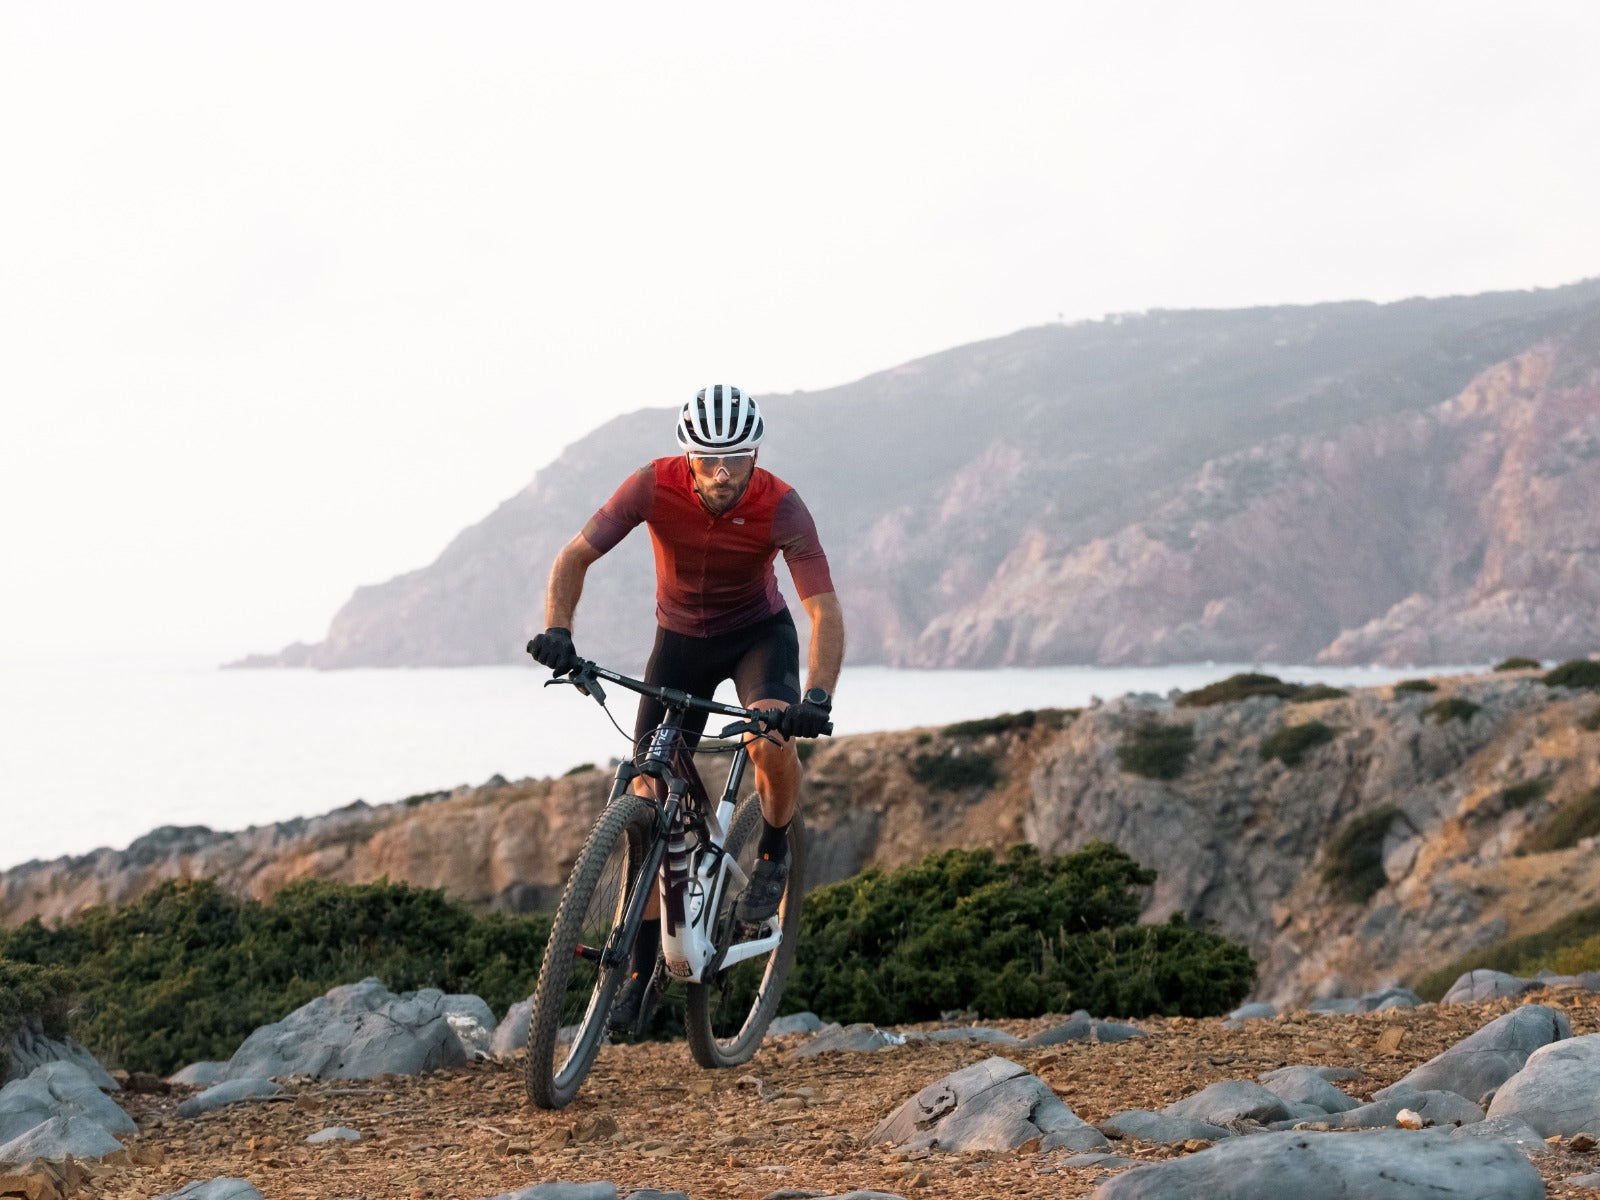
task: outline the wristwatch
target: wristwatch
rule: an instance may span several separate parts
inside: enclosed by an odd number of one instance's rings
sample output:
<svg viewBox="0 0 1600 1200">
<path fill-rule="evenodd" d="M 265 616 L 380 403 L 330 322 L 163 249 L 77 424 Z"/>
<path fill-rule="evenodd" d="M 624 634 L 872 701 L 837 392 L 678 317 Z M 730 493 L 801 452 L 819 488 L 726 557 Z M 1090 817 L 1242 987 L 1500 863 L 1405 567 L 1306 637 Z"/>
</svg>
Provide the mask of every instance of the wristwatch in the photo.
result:
<svg viewBox="0 0 1600 1200">
<path fill-rule="evenodd" d="M 831 697 L 827 691 L 819 687 L 812 687 L 805 692 L 803 698 L 804 702 L 813 706 L 826 710 L 831 710 Z"/>
</svg>

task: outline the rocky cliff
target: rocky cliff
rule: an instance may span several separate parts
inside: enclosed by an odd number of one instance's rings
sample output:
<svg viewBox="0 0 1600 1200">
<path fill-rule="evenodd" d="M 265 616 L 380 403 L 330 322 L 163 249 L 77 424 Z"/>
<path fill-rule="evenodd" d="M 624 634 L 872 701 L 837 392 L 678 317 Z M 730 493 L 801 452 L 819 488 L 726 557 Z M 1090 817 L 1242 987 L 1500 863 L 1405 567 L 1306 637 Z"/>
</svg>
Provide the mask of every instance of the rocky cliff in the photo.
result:
<svg viewBox="0 0 1600 1200">
<path fill-rule="evenodd" d="M 1353 303 L 1216 312 L 1162 312 L 1032 330 L 931 356 L 826 392 L 763 397 L 773 435 L 762 461 L 798 487 L 817 517 L 848 618 L 852 661 L 937 666 L 1218 661 L 1467 662 L 1526 652 L 1559 659 L 1594 647 L 1600 586 L 1600 509 L 1590 502 L 1600 479 L 1600 281 L 1560 289 L 1378 305 Z M 554 554 L 633 466 L 672 449 L 666 408 L 620 417 L 569 448 L 523 491 L 452 542 L 431 566 L 355 593 L 320 643 L 248 660 L 251 665 L 373 666 L 508 663 L 542 622 L 543 583 Z M 594 568 L 579 617 L 580 647 L 615 664 L 641 663 L 653 628 L 648 539 L 636 533 Z"/>
<path fill-rule="evenodd" d="M 1007 844 L 1026 838 L 1054 853 L 1104 838 L 1161 873 L 1145 908 L 1151 920 L 1179 910 L 1248 943 L 1263 966 L 1258 994 L 1278 1002 L 1360 991 L 1415 977 L 1491 940 L 1536 930 L 1600 898 L 1600 859 L 1591 840 L 1561 851 L 1519 854 L 1531 832 L 1594 795 L 1600 780 L 1600 696 L 1544 686 L 1533 673 L 1443 679 L 1431 694 L 1376 688 L 1307 703 L 1264 697 L 1194 709 L 1155 696 L 1129 697 L 1087 710 L 1058 729 L 1050 720 L 978 734 L 933 730 L 855 736 L 820 743 L 809 763 L 806 805 L 813 884 L 845 877 L 871 863 L 898 865 L 939 847 Z M 296 877 L 367 881 L 383 877 L 439 888 L 476 903 L 520 910 L 551 907 L 609 786 L 602 771 L 556 779 L 501 783 L 230 834 L 198 829 L 161 829 L 128 847 L 0 872 L 0 920 L 61 919 L 86 905 L 129 900 L 164 877 L 217 876 L 229 888 L 262 898 Z M 1382 876 L 1371 898 L 1352 901 L 1323 877 L 1330 844 L 1352 820 L 1376 812 Z M 1152 723 L 1190 726 L 1194 744 L 1181 774 L 1168 781 L 1125 771 L 1118 752 L 1135 731 Z M 942 790 L 914 778 L 950 761 L 980 755 L 994 760 L 1000 782 Z M 1285 727 L 1314 721 L 1333 731 L 1294 765 L 1262 757 L 1262 742 Z"/>
</svg>

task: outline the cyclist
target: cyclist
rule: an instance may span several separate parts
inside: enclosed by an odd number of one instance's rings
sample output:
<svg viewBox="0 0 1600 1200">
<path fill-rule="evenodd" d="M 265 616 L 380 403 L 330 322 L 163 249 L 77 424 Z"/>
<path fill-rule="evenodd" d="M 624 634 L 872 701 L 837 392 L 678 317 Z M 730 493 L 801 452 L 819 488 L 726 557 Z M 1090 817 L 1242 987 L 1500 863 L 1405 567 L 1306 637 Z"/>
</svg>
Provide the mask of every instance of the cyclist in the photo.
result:
<svg viewBox="0 0 1600 1200">
<path fill-rule="evenodd" d="M 793 738 L 818 736 L 828 721 L 844 649 L 843 616 L 812 518 L 794 488 L 756 464 L 766 427 L 755 400 L 729 384 L 705 387 L 683 406 L 675 429 L 682 456 L 659 457 L 632 474 L 557 556 L 548 581 L 545 630 L 529 646 L 536 661 L 562 675 L 578 661 L 570 632 L 588 568 L 640 523 L 648 524 L 655 553 L 658 627 L 644 680 L 710 698 L 720 683 L 732 679 L 743 707 L 782 710 L 779 742 L 752 738 L 749 750 L 763 818 L 757 861 L 735 911 L 739 920 L 758 924 L 777 912 L 788 876 L 787 834 L 798 800 L 801 769 Z M 620 1030 L 632 1026 L 648 988 L 660 946 L 659 897 L 653 892 L 626 981 L 612 1010 L 611 1025 Z M 811 624 L 807 687 L 800 692 L 797 629 L 777 586 L 773 562 L 781 550 Z M 660 702 L 642 697 L 634 727 L 638 745 L 665 716 Z M 683 722 L 692 746 L 708 719 L 702 712 Z M 634 789 L 649 797 L 653 783 L 641 777 Z"/>
</svg>

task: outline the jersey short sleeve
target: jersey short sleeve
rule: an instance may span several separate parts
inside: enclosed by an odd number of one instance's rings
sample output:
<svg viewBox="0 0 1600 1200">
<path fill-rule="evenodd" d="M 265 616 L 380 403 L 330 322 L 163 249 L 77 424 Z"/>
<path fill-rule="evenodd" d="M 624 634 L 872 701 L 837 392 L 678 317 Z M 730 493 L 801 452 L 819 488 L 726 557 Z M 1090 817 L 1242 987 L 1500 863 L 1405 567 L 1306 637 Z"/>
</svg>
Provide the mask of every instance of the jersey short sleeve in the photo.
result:
<svg viewBox="0 0 1600 1200">
<path fill-rule="evenodd" d="M 774 513 L 771 527 L 773 544 L 781 550 L 793 577 L 798 594 L 802 601 L 834 590 L 829 566 L 812 517 L 797 492 L 791 489 L 780 500 Z"/>
<path fill-rule="evenodd" d="M 614 548 L 633 528 L 649 519 L 654 498 L 656 482 L 654 463 L 641 468 L 626 479 L 609 500 L 591 517 L 582 530 L 585 539 L 602 555 Z"/>
</svg>

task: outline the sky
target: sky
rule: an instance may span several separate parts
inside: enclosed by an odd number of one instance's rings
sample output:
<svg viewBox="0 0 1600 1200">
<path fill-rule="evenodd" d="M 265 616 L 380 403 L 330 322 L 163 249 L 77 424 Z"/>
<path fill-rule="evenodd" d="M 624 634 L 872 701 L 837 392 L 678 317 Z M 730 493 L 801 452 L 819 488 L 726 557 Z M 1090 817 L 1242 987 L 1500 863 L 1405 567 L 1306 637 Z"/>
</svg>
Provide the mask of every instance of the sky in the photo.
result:
<svg viewBox="0 0 1600 1200">
<path fill-rule="evenodd" d="M 429 563 L 452 536 L 522 487 L 565 445 L 619 412 L 678 403 L 712 378 L 761 392 L 829 387 L 925 354 L 1030 326 L 1138 310 L 1440 295 L 1560 284 L 1600 274 L 1600 92 L 1593 85 L 1600 7 L 1592 3 L 1147 3 L 540 5 L 517 3 L 17 3 L 0 10 L 0 658 L 141 652 L 220 659 L 318 637 L 353 589 Z"/>
</svg>

